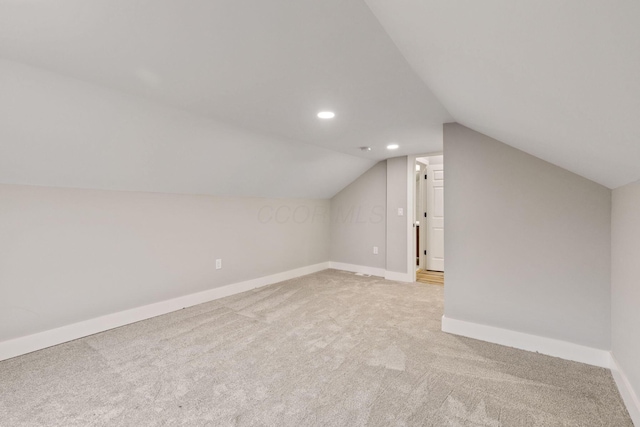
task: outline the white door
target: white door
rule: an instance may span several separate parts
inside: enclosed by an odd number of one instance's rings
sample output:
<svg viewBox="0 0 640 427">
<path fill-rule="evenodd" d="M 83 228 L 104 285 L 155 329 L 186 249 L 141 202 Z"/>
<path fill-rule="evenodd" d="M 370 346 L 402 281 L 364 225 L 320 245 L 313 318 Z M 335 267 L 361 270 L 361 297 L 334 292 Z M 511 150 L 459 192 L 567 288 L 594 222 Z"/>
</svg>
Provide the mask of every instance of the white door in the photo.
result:
<svg viewBox="0 0 640 427">
<path fill-rule="evenodd" d="M 427 215 L 426 219 L 427 231 L 427 240 L 426 244 L 427 256 L 427 270 L 444 271 L 444 177 L 443 164 L 427 165 Z"/>
</svg>

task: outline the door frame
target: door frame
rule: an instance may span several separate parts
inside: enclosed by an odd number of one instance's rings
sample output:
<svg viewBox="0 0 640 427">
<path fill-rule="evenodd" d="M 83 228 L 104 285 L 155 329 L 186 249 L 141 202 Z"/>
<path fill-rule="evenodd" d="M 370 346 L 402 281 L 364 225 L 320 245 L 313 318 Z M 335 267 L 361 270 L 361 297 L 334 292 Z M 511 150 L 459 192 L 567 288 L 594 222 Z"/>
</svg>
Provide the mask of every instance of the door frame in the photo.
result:
<svg viewBox="0 0 640 427">
<path fill-rule="evenodd" d="M 423 174 L 426 173 L 427 166 L 421 167 L 420 174 L 417 178 L 415 191 L 416 199 L 414 203 L 416 206 L 416 211 L 417 218 L 415 218 L 415 222 L 420 222 L 420 232 L 416 234 L 416 239 L 419 239 L 420 252 L 418 254 L 419 262 L 417 267 L 426 271 L 426 257 L 424 254 L 424 250 L 426 250 L 427 238 L 427 231 L 426 222 L 423 214 L 426 210 L 426 182 L 423 178 Z M 421 206 L 417 206 L 419 200 Z M 416 165 L 420 165 L 419 164 L 416 159 Z"/>
<path fill-rule="evenodd" d="M 423 154 L 407 155 L 407 204 L 409 212 L 407 216 L 407 270 L 412 282 L 416 282 L 416 268 L 415 264 L 416 240 L 415 222 L 416 200 L 415 194 L 416 188 L 415 172 L 416 160 L 419 157 L 425 157 L 443 155 L 443 151 L 437 151 Z"/>
</svg>

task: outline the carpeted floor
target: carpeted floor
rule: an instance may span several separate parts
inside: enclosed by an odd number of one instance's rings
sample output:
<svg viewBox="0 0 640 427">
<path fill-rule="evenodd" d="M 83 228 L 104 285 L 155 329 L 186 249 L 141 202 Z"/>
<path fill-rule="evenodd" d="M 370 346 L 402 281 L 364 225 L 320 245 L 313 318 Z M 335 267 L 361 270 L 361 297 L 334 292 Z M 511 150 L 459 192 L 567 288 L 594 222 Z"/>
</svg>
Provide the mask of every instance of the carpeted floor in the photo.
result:
<svg viewBox="0 0 640 427">
<path fill-rule="evenodd" d="M 443 310 L 443 286 L 399 283 L 332 270 L 325 271 L 190 308 L 37 352 L 0 363 L 0 426 L 232 426 L 236 425 L 281 426 L 632 426 L 608 370 L 441 333 L 440 320 Z"/>
</svg>

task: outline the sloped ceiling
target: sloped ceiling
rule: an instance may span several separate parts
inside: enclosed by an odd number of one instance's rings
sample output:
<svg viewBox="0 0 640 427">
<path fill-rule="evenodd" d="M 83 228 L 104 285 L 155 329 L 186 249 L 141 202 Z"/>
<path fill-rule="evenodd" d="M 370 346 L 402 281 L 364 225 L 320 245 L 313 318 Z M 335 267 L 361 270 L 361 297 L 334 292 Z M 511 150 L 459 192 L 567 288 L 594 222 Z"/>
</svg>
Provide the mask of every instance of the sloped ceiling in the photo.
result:
<svg viewBox="0 0 640 427">
<path fill-rule="evenodd" d="M 552 0 L 532 1 L 494 0 L 365 0 L 403 54 L 428 86 L 458 122 L 611 188 L 640 179 L 640 3 L 636 0 Z"/>
<path fill-rule="evenodd" d="M 441 124 L 452 118 L 406 61 L 365 3 L 360 1 L 218 0 L 98 0 L 0 1 L 0 56 L 4 74 L 2 103 L 0 154 L 0 182 L 198 193 L 290 197 L 330 197 L 378 160 L 410 153 L 440 151 L 442 142 Z M 177 111 L 212 122 L 207 132 L 189 129 L 188 119 L 176 119 Z M 221 126 L 254 135 L 239 142 L 216 130 Z M 317 111 L 334 110 L 337 118 L 327 121 L 317 119 Z M 181 161 L 184 148 L 190 146 L 192 161 Z M 240 186 L 249 172 L 261 179 Z M 395 141 L 401 149 L 391 152 L 384 147 Z M 215 152 L 219 163 L 203 162 Z M 210 144 L 190 140 L 197 133 Z M 154 149 L 159 134 L 163 149 Z M 369 152 L 359 151 L 360 145 L 374 148 Z M 144 116 L 145 124 L 131 123 Z M 300 171 L 310 174 L 302 179 Z"/>
<path fill-rule="evenodd" d="M 0 183 L 38 185 L 61 187 L 254 197 L 303 198 L 329 198 L 374 164 L 374 160 L 357 157 L 324 148 L 266 136 L 133 96 L 17 63 L 0 60 Z"/>
<path fill-rule="evenodd" d="M 434 0 L 299 1 L 277 0 L 193 0 L 182 2 L 167 0 L 0 0 L 0 182 L 111 189 L 272 197 L 330 197 L 379 160 L 400 155 L 436 152 L 442 150 L 442 122 L 456 121 L 611 188 L 640 179 L 640 2 L 633 0 L 510 1 Z M 326 108 L 336 112 L 336 119 L 322 122 L 315 113 Z M 384 147 L 394 141 L 401 147 L 389 152 Z M 358 146 L 373 146 L 371 152 L 360 152 Z"/>
</svg>

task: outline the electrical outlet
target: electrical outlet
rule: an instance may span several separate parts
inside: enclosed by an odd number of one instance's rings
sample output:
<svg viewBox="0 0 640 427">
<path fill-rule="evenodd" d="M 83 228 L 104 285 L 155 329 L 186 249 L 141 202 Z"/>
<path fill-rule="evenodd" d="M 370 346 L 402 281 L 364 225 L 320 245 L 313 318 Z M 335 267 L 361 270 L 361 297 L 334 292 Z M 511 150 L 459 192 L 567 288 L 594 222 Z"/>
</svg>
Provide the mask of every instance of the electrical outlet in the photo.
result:
<svg viewBox="0 0 640 427">
<path fill-rule="evenodd" d="M 379 247 L 375 246 L 373 248 L 373 254 L 376 254 L 377 256 L 378 252 L 378 248 Z"/>
<path fill-rule="evenodd" d="M 398 216 L 403 216 L 404 212 L 403 208 L 398 208 Z"/>
<path fill-rule="evenodd" d="M 216 269 L 221 269 L 222 267 L 222 260 L 220 259 L 216 259 Z"/>
</svg>

